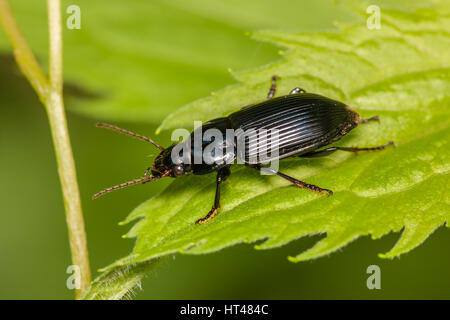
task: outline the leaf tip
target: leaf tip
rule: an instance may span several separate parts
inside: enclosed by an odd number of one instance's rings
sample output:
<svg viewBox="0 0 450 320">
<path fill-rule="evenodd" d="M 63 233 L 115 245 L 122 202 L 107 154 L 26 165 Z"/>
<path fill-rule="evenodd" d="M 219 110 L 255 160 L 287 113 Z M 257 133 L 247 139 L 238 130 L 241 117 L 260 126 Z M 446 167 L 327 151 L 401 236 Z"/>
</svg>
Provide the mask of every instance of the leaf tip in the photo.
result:
<svg viewBox="0 0 450 320">
<path fill-rule="evenodd" d="M 398 256 L 397 254 L 393 254 L 389 252 L 387 253 L 379 253 L 378 256 L 379 258 L 384 259 L 392 259 Z"/>
</svg>

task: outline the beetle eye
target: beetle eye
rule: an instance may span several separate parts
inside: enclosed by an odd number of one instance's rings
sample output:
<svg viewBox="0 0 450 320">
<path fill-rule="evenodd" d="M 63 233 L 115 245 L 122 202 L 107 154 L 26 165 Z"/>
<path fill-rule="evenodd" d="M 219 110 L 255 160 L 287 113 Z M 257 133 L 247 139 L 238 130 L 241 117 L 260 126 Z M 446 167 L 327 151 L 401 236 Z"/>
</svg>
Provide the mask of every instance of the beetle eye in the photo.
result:
<svg viewBox="0 0 450 320">
<path fill-rule="evenodd" d="M 175 176 L 180 176 L 184 174 L 184 170 L 183 166 L 179 165 L 175 166 L 174 166 L 172 170 Z"/>
</svg>

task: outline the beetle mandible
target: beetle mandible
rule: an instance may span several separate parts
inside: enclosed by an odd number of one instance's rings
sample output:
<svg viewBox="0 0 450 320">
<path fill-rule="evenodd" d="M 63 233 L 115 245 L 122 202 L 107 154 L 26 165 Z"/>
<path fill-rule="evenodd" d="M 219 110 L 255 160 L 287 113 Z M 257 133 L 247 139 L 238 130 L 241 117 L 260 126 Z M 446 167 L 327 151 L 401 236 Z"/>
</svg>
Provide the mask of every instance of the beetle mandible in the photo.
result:
<svg viewBox="0 0 450 320">
<path fill-rule="evenodd" d="M 389 145 L 394 145 L 392 141 L 378 147 L 339 147 L 333 146 L 318 150 L 340 139 L 359 124 L 380 120 L 378 116 L 360 120 L 359 114 L 345 104 L 317 94 L 307 93 L 301 88 L 292 89 L 290 94 L 274 98 L 277 87 L 278 76 L 273 76 L 269 92 L 266 101 L 245 107 L 225 117 L 214 119 L 204 123 L 201 130 L 216 129 L 225 135 L 227 129 L 242 130 L 277 130 L 278 136 L 275 144 L 270 147 L 278 150 L 276 160 L 291 157 L 298 157 L 309 158 L 326 156 L 338 150 L 350 152 L 373 151 L 385 149 Z M 223 149 L 220 158 L 213 163 L 207 163 L 200 157 L 200 162 L 190 161 L 173 161 L 172 150 L 180 143 L 175 143 L 168 147 L 164 148 L 149 138 L 109 124 L 98 123 L 97 126 L 117 131 L 148 142 L 152 144 L 161 150 L 160 154 L 156 157 L 151 167 L 146 170 L 142 178 L 123 183 L 106 189 L 94 195 L 94 199 L 106 193 L 132 185 L 144 183 L 166 177 L 176 178 L 186 174 L 200 175 L 217 171 L 215 196 L 212 208 L 205 217 L 198 219 L 195 223 L 200 224 L 208 221 L 216 215 L 220 206 L 220 185 L 230 174 L 230 166 L 237 156 L 236 142 L 231 149 L 226 147 L 222 141 L 220 146 L 215 146 Z M 302 181 L 262 165 L 269 161 L 250 162 L 249 157 L 254 156 L 258 159 L 262 152 L 268 150 L 256 142 L 246 140 L 244 147 L 244 164 L 252 168 L 278 175 L 298 187 L 308 189 L 314 192 L 333 194 L 331 190 L 325 189 Z M 201 151 L 214 142 L 213 138 L 201 136 Z M 188 160 L 193 160 L 195 148 L 191 148 L 188 154 Z M 194 131 L 186 141 L 194 142 Z M 233 143 L 239 137 L 233 136 Z"/>
</svg>

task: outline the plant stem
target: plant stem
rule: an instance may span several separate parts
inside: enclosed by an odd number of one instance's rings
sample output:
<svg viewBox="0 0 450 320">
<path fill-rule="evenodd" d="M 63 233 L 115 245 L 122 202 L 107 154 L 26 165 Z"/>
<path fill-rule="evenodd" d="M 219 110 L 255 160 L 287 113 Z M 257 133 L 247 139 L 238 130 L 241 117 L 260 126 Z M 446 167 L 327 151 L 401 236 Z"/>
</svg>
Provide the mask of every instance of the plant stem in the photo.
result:
<svg viewBox="0 0 450 320">
<path fill-rule="evenodd" d="M 63 71 L 62 54 L 62 30 L 61 11 L 60 0 L 47 0 L 48 8 L 49 37 L 49 77 L 50 83 L 52 90 L 62 96 Z"/>
<path fill-rule="evenodd" d="M 49 66 L 50 90 L 46 106 L 46 110 L 48 115 L 55 149 L 66 212 L 66 220 L 69 231 L 69 239 L 72 255 L 72 263 L 80 267 L 80 288 L 76 293 L 77 299 L 81 298 L 90 285 L 91 278 L 85 230 L 75 166 L 64 109 L 62 91 L 63 78 L 62 73 L 63 68 L 62 63 L 62 33 L 61 10 L 60 0 L 48 0 L 49 37 L 50 41 Z"/>
<path fill-rule="evenodd" d="M 34 89 L 40 98 L 41 102 L 45 103 L 48 87 L 48 81 L 45 76 L 20 31 L 10 9 L 8 2 L 5 0 L 0 0 L 0 22 L 8 38 L 12 45 L 15 59 L 19 67 Z"/>
<path fill-rule="evenodd" d="M 49 37 L 50 41 L 49 67 L 50 81 L 46 78 L 26 42 L 17 25 L 6 0 L 0 0 L 0 19 L 14 50 L 14 55 L 19 67 L 33 87 L 45 107 L 49 120 L 64 201 L 72 259 L 72 263 L 80 268 L 80 289 L 76 289 L 76 299 L 81 298 L 90 284 L 90 270 L 88 256 L 86 236 L 74 161 L 69 136 L 63 101 L 62 90 L 63 79 L 62 74 L 62 29 L 60 0 L 48 0 Z"/>
</svg>

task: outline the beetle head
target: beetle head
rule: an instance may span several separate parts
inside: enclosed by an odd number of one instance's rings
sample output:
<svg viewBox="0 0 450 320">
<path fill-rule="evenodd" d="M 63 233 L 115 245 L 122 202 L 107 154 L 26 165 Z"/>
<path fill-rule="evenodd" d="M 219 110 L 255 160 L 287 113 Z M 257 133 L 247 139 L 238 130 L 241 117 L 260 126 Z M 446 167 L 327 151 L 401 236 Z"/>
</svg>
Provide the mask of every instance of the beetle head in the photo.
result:
<svg viewBox="0 0 450 320">
<path fill-rule="evenodd" d="M 151 168 L 151 175 L 156 179 L 162 178 L 168 176 L 174 178 L 181 176 L 189 172 L 189 166 L 183 163 L 182 158 L 179 158 L 174 161 L 172 154 L 173 149 L 176 144 L 173 145 L 162 151 L 155 159 L 153 164 Z"/>
<path fill-rule="evenodd" d="M 171 152 L 173 148 L 173 146 L 171 146 L 161 152 L 155 159 L 152 165 L 151 170 L 151 175 L 157 179 L 162 178 L 167 176 L 174 177 L 179 176 L 174 174 L 173 170 L 174 166 L 173 162 L 171 158 Z"/>
<path fill-rule="evenodd" d="M 102 195 L 118 189 L 124 188 L 132 185 L 144 183 L 169 176 L 174 178 L 183 175 L 188 171 L 186 166 L 179 160 L 176 164 L 172 160 L 172 149 L 174 148 L 175 144 L 168 148 L 164 148 L 149 138 L 115 126 L 113 125 L 102 123 L 98 123 L 96 126 L 105 128 L 125 134 L 148 142 L 152 144 L 156 147 L 161 150 L 160 154 L 156 157 L 154 162 L 151 167 L 147 170 L 142 178 L 137 179 L 120 184 L 103 190 L 97 193 L 93 196 L 94 200 Z M 147 174 L 151 171 L 150 175 Z"/>
</svg>

